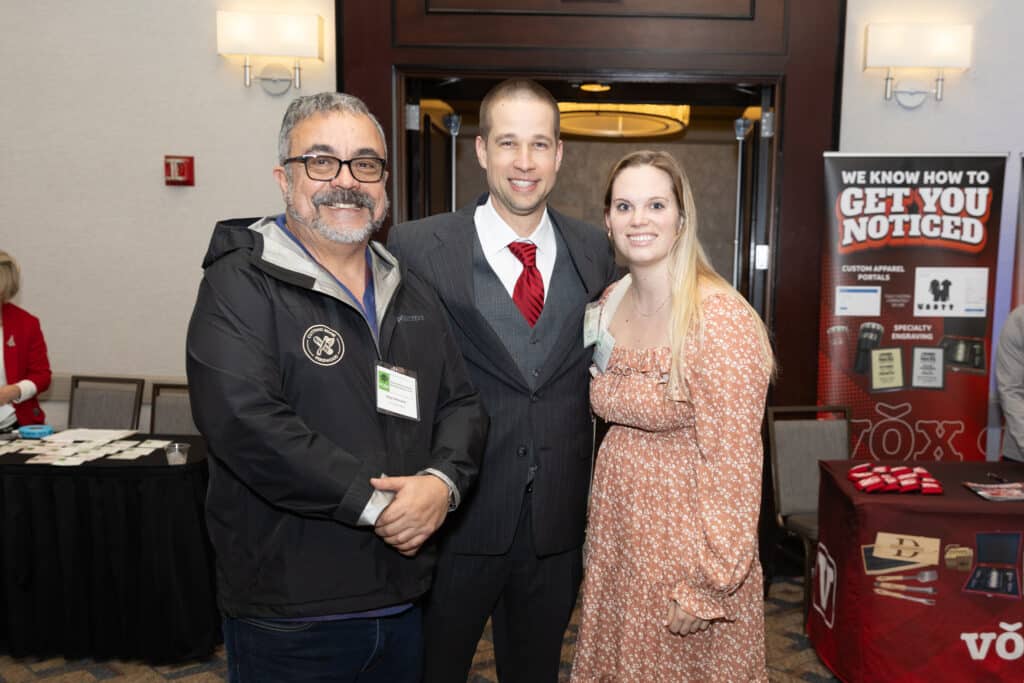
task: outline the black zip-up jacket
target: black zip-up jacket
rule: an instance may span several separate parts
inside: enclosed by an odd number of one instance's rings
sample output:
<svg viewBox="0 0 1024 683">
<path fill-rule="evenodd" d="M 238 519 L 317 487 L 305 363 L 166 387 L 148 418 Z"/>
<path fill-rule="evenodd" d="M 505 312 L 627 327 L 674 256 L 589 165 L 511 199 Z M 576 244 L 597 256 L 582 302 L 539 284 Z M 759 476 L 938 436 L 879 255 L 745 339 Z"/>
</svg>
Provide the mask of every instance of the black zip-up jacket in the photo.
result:
<svg viewBox="0 0 1024 683">
<path fill-rule="evenodd" d="M 435 552 L 430 540 L 414 558 L 405 557 L 377 537 L 372 527 L 356 525 L 373 491 L 369 477 L 414 475 L 429 467 L 445 475 L 462 495 L 475 480 L 488 422 L 450 332 L 446 315 L 431 289 L 413 275 L 402 272 L 382 245 L 370 244 L 380 336 L 376 341 L 368 322 L 344 290 L 269 218 L 258 221 L 228 221 L 217 224 L 203 266 L 205 271 L 188 331 L 187 369 L 194 420 L 210 446 L 207 526 L 215 550 L 220 608 L 228 616 L 301 617 L 363 611 L 412 601 L 430 586 Z M 377 411 L 376 368 L 378 361 L 406 369 L 416 375 L 420 417 L 417 421 Z"/>
</svg>

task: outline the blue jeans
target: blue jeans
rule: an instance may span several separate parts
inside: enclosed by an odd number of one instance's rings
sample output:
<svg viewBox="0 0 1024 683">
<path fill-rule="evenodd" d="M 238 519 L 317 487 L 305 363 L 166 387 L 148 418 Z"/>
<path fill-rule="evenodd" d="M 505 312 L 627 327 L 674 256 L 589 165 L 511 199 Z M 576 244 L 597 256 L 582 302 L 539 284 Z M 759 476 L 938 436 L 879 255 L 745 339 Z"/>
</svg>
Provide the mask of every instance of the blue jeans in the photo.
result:
<svg viewBox="0 0 1024 683">
<path fill-rule="evenodd" d="M 313 622 L 286 622 L 252 618 L 223 618 L 223 631 L 228 660 L 229 682 L 235 683 L 418 683 L 421 679 L 423 648 L 421 609 L 415 607 L 390 617 Z"/>
</svg>

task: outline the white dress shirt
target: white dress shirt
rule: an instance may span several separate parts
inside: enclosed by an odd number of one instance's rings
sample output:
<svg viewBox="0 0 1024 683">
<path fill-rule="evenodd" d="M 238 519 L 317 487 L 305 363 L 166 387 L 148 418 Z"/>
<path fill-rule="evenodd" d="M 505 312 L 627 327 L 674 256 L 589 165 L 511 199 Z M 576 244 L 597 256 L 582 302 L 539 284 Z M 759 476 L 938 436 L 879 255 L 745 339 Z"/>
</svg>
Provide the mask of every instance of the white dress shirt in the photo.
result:
<svg viewBox="0 0 1024 683">
<path fill-rule="evenodd" d="M 485 257 L 511 298 L 517 281 L 523 270 L 523 264 L 508 248 L 509 244 L 516 241 L 531 242 L 536 246 L 536 265 L 541 275 L 544 286 L 544 295 L 546 300 L 556 258 L 557 249 L 554 228 L 547 210 L 545 210 L 540 222 L 532 234 L 526 238 L 520 237 L 501 217 L 494 208 L 491 196 L 486 203 L 477 207 L 474 216 L 476 231 Z"/>
</svg>

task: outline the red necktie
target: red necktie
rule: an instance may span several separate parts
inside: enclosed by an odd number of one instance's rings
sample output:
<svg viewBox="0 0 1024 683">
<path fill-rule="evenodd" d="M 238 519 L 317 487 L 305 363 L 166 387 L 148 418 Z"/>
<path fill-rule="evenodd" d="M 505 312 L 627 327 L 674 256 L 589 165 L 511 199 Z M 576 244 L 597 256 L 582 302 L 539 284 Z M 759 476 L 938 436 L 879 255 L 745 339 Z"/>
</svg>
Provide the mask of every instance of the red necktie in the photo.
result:
<svg viewBox="0 0 1024 683">
<path fill-rule="evenodd" d="M 540 273 L 536 266 L 536 245 L 532 243 L 516 241 L 509 244 L 508 249 L 523 263 L 523 270 L 515 285 L 512 299 L 530 326 L 534 326 L 542 311 L 544 303 L 544 284 Z"/>
</svg>

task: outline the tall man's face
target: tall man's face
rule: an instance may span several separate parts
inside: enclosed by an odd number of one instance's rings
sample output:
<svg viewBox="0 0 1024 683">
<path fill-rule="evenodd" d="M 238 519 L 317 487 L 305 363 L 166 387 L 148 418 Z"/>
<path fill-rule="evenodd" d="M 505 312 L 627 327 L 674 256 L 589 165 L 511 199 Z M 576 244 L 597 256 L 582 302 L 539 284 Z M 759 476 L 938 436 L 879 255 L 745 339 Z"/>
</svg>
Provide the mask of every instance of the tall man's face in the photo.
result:
<svg viewBox="0 0 1024 683">
<path fill-rule="evenodd" d="M 335 242 L 352 244 L 365 242 L 383 223 L 389 207 L 386 192 L 387 172 L 376 182 L 359 181 L 353 176 L 351 165 L 343 164 L 335 178 L 326 181 L 311 179 L 302 162 L 292 162 L 285 167 L 279 166 L 274 171 L 285 200 L 288 223 L 293 229 L 314 231 L 321 237 Z M 339 112 L 330 112 L 312 116 L 298 123 L 291 131 L 289 156 L 324 155 L 346 160 L 364 157 L 385 158 L 384 142 L 372 121 L 364 115 Z"/>
<path fill-rule="evenodd" d="M 497 100 L 491 105 L 490 114 L 491 125 L 486 140 L 478 136 L 476 140 L 476 150 L 479 163 L 486 172 L 488 186 L 496 211 L 512 227 L 521 226 L 527 230 L 535 227 L 545 209 L 547 197 L 553 189 L 562 157 L 562 142 L 555 137 L 555 113 L 548 103 L 527 95 L 513 95 Z"/>
</svg>

